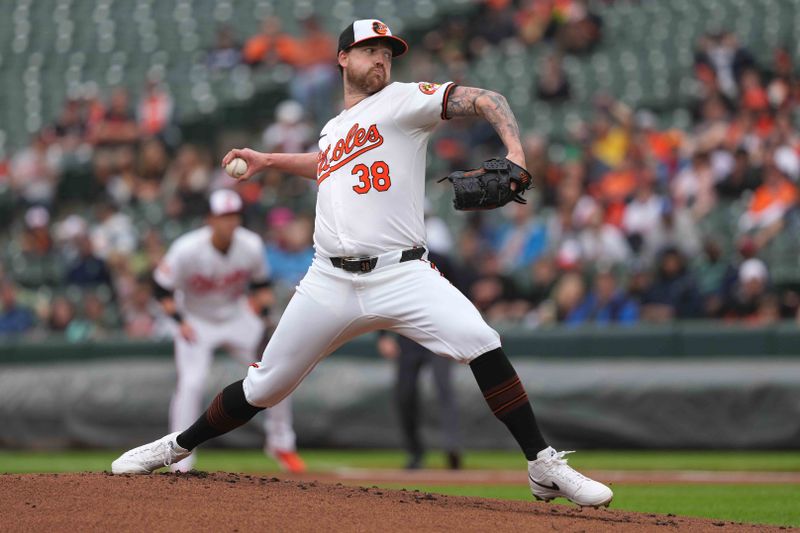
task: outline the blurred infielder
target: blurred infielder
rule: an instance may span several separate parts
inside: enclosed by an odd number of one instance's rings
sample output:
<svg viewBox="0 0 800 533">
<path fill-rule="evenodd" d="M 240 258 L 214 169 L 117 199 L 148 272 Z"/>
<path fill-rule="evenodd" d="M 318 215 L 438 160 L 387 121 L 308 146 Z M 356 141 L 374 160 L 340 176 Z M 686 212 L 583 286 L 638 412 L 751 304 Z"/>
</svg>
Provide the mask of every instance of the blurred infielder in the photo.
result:
<svg viewBox="0 0 800 533">
<path fill-rule="evenodd" d="M 210 195 L 208 225 L 184 235 L 174 242 L 154 273 L 159 299 L 167 312 L 178 323 L 175 338 L 175 357 L 178 379 L 170 410 L 170 425 L 173 432 L 187 427 L 199 416 L 206 380 L 216 348 L 225 347 L 230 355 L 245 365 L 255 363 L 264 341 L 266 326 L 264 322 L 272 302 L 272 297 L 261 237 L 240 226 L 242 201 L 234 191 L 218 190 Z M 283 469 L 295 472 L 304 471 L 304 464 L 296 453 L 290 397 L 269 409 L 265 421 L 265 452 L 275 458 Z M 170 466 L 173 471 L 190 471 L 195 461 L 195 453 Z M 257 316 L 247 297 L 249 290 L 253 290 L 253 298 L 262 317 Z"/>
<path fill-rule="evenodd" d="M 379 20 L 357 20 L 340 34 L 338 58 L 344 81 L 344 110 L 322 128 L 317 154 L 264 154 L 249 149 L 231 150 L 222 161 L 225 166 L 236 157 L 244 159 L 248 167 L 241 180 L 269 167 L 318 181 L 314 242 L 317 255 L 286 309 L 258 365 L 250 368 L 245 379 L 227 386 L 190 428 L 126 452 L 111 465 L 113 473 L 147 473 L 185 457 L 199 444 L 242 425 L 262 409 L 273 406 L 292 392 L 318 362 L 353 337 L 382 328 L 403 335 L 437 354 L 468 364 L 492 412 L 507 426 L 527 458 L 530 489 L 536 498 L 547 500 L 562 496 L 582 506 L 608 505 L 613 495 L 609 488 L 576 472 L 568 465 L 564 454 L 548 446 L 541 434 L 523 386 L 501 347 L 499 335 L 486 324 L 475 307 L 426 260 L 426 240 L 423 210 L 427 143 L 433 130 L 442 119 L 480 115 L 493 126 L 508 150 L 507 160 L 497 160 L 499 166 L 526 166 L 517 123 L 504 97 L 491 91 L 445 83 L 389 83 L 393 57 L 404 54 L 408 46 Z"/>
</svg>

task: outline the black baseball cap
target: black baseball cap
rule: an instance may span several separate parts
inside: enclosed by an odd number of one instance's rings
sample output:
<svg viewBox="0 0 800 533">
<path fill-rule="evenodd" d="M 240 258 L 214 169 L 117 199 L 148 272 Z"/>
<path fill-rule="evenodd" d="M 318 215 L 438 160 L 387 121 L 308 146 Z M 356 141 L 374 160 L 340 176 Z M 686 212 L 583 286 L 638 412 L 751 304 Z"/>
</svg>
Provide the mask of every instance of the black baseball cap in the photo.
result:
<svg viewBox="0 0 800 533">
<path fill-rule="evenodd" d="M 388 26 L 381 21 L 376 19 L 363 19 L 355 21 L 350 25 L 340 34 L 337 53 L 341 51 L 346 50 L 357 44 L 368 40 L 377 39 L 386 39 L 392 48 L 392 56 L 395 57 L 402 55 L 407 51 L 408 47 L 407 43 L 402 39 L 393 35 Z"/>
</svg>

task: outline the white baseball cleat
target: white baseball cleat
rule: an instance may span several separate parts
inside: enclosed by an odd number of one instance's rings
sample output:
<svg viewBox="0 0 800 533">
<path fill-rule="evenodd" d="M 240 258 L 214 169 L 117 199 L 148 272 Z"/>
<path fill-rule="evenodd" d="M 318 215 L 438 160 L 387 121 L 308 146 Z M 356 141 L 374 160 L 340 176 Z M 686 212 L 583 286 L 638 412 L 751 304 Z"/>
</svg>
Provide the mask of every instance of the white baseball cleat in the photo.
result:
<svg viewBox="0 0 800 533">
<path fill-rule="evenodd" d="M 191 452 L 177 445 L 176 438 L 181 432 L 175 432 L 153 442 L 127 451 L 112 463 L 111 468 L 113 474 L 148 474 L 160 468 L 171 465 L 189 456 Z"/>
<path fill-rule="evenodd" d="M 551 446 L 537 453 L 537 459 L 528 462 L 529 482 L 533 496 L 538 500 L 549 501 L 557 497 L 563 497 L 582 507 L 587 506 L 596 508 L 602 506 L 608 507 L 613 497 L 613 493 L 608 487 L 581 474 L 568 465 L 564 456 L 573 451 L 565 451 L 557 452 Z"/>
</svg>

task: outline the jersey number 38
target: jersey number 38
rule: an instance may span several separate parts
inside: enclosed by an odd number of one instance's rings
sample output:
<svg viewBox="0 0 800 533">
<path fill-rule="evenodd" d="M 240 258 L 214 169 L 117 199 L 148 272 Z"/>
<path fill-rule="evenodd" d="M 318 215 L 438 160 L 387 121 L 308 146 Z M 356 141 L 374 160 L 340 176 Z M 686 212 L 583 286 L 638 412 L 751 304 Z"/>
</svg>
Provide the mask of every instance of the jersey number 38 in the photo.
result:
<svg viewBox="0 0 800 533">
<path fill-rule="evenodd" d="M 369 168 L 364 164 L 358 164 L 354 166 L 351 173 L 359 177 L 359 183 L 352 188 L 357 194 L 365 194 L 372 189 L 382 193 L 391 187 L 391 180 L 389 174 L 389 166 L 383 161 L 375 161 Z"/>
</svg>

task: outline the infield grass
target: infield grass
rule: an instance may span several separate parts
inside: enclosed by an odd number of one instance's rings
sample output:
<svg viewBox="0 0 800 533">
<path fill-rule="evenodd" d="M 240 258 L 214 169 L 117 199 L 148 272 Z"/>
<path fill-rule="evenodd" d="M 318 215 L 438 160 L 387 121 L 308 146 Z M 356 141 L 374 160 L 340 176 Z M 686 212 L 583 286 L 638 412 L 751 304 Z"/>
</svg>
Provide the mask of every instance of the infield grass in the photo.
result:
<svg viewBox="0 0 800 533">
<path fill-rule="evenodd" d="M 800 486 L 769 484 L 749 485 L 719 484 L 614 484 L 615 498 L 612 508 L 641 512 L 660 513 L 789 526 L 800 526 Z M 696 470 L 719 471 L 800 471 L 800 451 L 753 452 L 635 451 L 583 451 L 570 456 L 570 464 L 580 469 L 609 470 Z M 69 472 L 103 471 L 108 469 L 121 450 L 26 451 L 0 450 L 0 473 Z M 346 468 L 375 469 L 401 468 L 406 457 L 399 451 L 369 450 L 303 450 L 302 454 L 310 470 L 323 472 Z M 259 473 L 277 473 L 275 463 L 256 450 L 208 449 L 200 452 L 197 468 L 202 470 Z M 455 486 L 378 483 L 383 487 L 412 489 L 447 494 L 526 500 L 532 499 L 526 486 L 462 485 Z M 468 469 L 524 469 L 524 461 L 518 452 L 471 451 L 465 454 L 464 467 Z M 444 468 L 443 454 L 433 452 L 428 455 L 426 466 L 430 468 Z"/>
<path fill-rule="evenodd" d="M 568 456 L 570 464 L 579 469 L 606 470 L 680 470 L 800 472 L 800 451 L 774 451 L 742 452 L 714 451 L 605 451 L 582 451 Z M 0 473 L 66 472 L 101 471 L 109 469 L 111 463 L 123 450 L 78 450 L 56 451 L 0 450 Z M 302 455 L 311 471 L 327 471 L 342 468 L 402 468 L 405 458 L 402 452 L 394 450 L 339 450 L 301 450 Z M 257 450 L 201 449 L 198 459 L 197 468 L 210 471 L 253 472 L 276 472 L 276 463 Z M 518 451 L 479 451 L 467 451 L 464 456 L 464 469 L 516 469 L 524 466 L 524 459 Z M 441 453 L 431 452 L 426 458 L 426 468 L 444 468 L 444 458 Z"/>
</svg>

